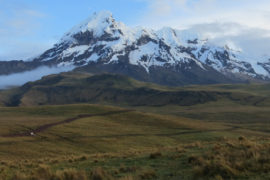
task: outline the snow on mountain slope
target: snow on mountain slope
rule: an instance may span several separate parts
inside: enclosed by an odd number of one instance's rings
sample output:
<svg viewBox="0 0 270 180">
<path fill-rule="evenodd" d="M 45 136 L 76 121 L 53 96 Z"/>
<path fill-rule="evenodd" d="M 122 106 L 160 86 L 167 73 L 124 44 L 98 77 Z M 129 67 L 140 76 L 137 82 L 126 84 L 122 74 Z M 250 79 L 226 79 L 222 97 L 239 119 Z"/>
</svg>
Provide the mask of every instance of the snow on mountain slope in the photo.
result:
<svg viewBox="0 0 270 180">
<path fill-rule="evenodd" d="M 150 67 L 158 67 L 171 68 L 178 67 L 181 71 L 191 69 L 194 65 L 201 69 L 203 72 L 208 73 L 212 69 L 225 75 L 229 73 L 247 76 L 251 78 L 266 79 L 270 76 L 270 60 L 262 59 L 261 61 L 255 58 L 251 58 L 243 52 L 232 50 L 225 43 L 223 48 L 216 46 L 206 39 L 202 39 L 196 32 L 190 32 L 186 30 L 175 30 L 171 28 L 164 28 L 157 31 L 140 27 L 134 28 L 128 27 L 122 23 L 115 21 L 110 12 L 101 12 L 92 16 L 80 24 L 74 27 L 67 33 L 61 39 L 54 47 L 35 59 L 33 61 L 47 62 L 61 66 L 73 65 L 78 66 L 84 66 L 90 63 L 105 64 L 110 64 L 125 63 L 138 66 L 143 67 L 147 73 L 151 73 Z"/>
<path fill-rule="evenodd" d="M 105 33 L 103 32 L 111 33 L 117 25 L 112 17 L 112 14 L 109 12 L 103 12 L 99 13 L 96 13 L 92 16 L 85 20 L 85 21 L 78 25 L 73 27 L 68 33 L 66 33 L 62 39 L 63 40 L 67 40 L 78 33 L 86 33 L 84 32 L 89 31 L 93 32 L 94 37 L 99 37 Z"/>
</svg>

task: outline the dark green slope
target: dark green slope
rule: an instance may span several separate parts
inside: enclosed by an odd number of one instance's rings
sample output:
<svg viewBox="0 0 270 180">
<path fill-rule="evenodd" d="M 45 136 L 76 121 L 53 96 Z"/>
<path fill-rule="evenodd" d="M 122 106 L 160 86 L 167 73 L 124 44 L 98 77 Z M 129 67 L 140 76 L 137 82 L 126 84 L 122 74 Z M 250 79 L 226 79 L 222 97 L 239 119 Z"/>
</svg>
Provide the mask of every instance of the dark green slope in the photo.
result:
<svg viewBox="0 0 270 180">
<path fill-rule="evenodd" d="M 137 106 L 161 106 L 170 104 L 186 106 L 224 99 L 241 103 L 257 105 L 268 99 L 262 96 L 251 94 L 247 92 L 233 91 L 224 90 L 212 87 L 208 89 L 205 87 L 200 89 L 200 86 L 197 87 L 175 88 L 155 85 L 155 84 L 140 82 L 122 75 L 110 74 L 105 74 L 95 75 L 84 73 L 63 73 L 56 75 L 52 75 L 45 77 L 38 81 L 28 83 L 18 88 L 6 91 L 0 92 L 0 101 L 2 105 L 9 106 L 16 106 L 23 105 L 30 106 L 39 105 L 62 104 L 88 103 L 122 105 Z"/>
</svg>

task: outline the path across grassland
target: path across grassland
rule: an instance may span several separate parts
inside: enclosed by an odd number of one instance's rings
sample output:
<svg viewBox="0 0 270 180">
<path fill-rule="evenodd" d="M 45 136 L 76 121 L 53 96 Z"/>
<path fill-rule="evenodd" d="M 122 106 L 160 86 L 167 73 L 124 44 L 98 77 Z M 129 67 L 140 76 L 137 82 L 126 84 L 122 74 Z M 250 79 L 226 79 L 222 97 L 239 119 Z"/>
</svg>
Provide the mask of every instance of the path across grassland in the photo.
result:
<svg viewBox="0 0 270 180">
<path fill-rule="evenodd" d="M 30 129 L 25 132 L 22 133 L 12 134 L 1 136 L 4 137 L 18 137 L 31 136 L 36 135 L 36 134 L 44 131 L 52 127 L 57 126 L 63 124 L 70 123 L 77 120 L 84 118 L 90 117 L 101 116 L 106 116 L 116 114 L 130 112 L 134 110 L 122 110 L 120 111 L 116 111 L 103 113 L 91 114 L 82 114 L 75 117 L 66 119 L 62 121 L 46 124 L 38 127 L 34 129 Z"/>
</svg>

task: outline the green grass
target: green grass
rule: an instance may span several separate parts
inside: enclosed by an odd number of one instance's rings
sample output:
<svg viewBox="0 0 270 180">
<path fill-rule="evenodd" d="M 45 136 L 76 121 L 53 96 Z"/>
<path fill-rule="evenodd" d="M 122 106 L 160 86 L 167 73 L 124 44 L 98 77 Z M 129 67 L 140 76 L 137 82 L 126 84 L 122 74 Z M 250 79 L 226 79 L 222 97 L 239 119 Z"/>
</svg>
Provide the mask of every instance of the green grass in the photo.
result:
<svg viewBox="0 0 270 180">
<path fill-rule="evenodd" d="M 68 179 L 67 176 L 73 176 L 69 179 L 94 179 L 98 177 L 102 179 L 176 179 L 223 179 L 266 179 L 270 177 L 264 168 L 270 165 L 269 149 L 270 137 L 270 128 L 269 124 L 270 110 L 268 99 L 270 92 L 267 84 L 237 85 L 192 86 L 177 88 L 171 88 L 158 86 L 125 79 L 125 83 L 113 83 L 113 87 L 128 90 L 144 86 L 161 91 L 189 91 L 230 92 L 234 94 L 228 98 L 221 97 L 215 101 L 211 101 L 185 106 L 170 103 L 162 105 L 144 105 L 136 106 L 125 103 L 118 104 L 101 101 L 100 105 L 88 104 L 55 105 L 18 107 L 0 107 L 0 179 L 42 179 Z M 68 123 L 61 123 L 39 132 L 34 136 L 19 137 L 14 135 L 28 133 L 45 125 L 64 121 L 72 118 L 76 119 Z M 244 155 L 251 151 L 260 155 L 261 161 L 255 156 L 248 158 Z M 217 156 L 211 157 L 218 146 L 222 153 Z M 254 166 L 253 171 L 247 167 L 251 161 Z M 104 83 L 110 86 L 110 76 L 107 83 L 103 81 L 100 87 L 104 86 Z M 59 83 L 67 84 L 72 81 L 65 79 Z M 82 74 L 78 78 L 85 79 L 89 76 Z M 238 157 L 240 165 L 232 161 Z M 237 140 L 244 135 L 245 142 Z M 255 103 L 262 98 L 265 100 L 261 103 Z M 126 84 L 132 84 L 132 87 L 125 87 Z M 1 99 L 8 98 L 2 94 Z M 221 169 L 213 168 L 220 165 Z M 214 171 L 205 171 L 210 168 Z M 81 115 L 94 115 L 92 116 L 79 116 Z"/>
<path fill-rule="evenodd" d="M 192 179 L 194 174 L 192 166 L 188 161 L 189 157 L 195 154 L 200 155 L 206 153 L 213 145 L 226 139 L 234 139 L 244 135 L 249 138 L 269 137 L 267 117 L 269 117 L 268 107 L 243 106 L 224 102 L 216 102 L 202 105 L 190 106 L 137 107 L 131 111 L 123 112 L 127 108 L 98 105 L 73 105 L 51 106 L 0 108 L 1 115 L 0 120 L 1 131 L 0 136 L 0 170 L 14 179 L 14 174 L 29 176 L 44 166 L 47 167 L 46 173 L 55 173 L 62 177 L 63 173 L 76 173 L 82 170 L 90 180 L 96 168 L 103 168 L 99 172 L 101 176 L 113 178 L 152 179 Z M 58 125 L 39 133 L 35 136 L 21 137 L 12 137 L 13 134 L 27 132 L 42 125 L 65 120 L 83 114 L 103 114 L 109 112 L 117 112 L 114 114 L 100 115 L 78 119 L 72 122 Z M 160 152 L 161 156 L 151 159 L 150 153 Z M 247 121 L 241 121 L 244 117 Z M 10 134 L 11 137 L 3 137 Z M 237 116 L 232 120 L 233 115 Z M 252 119 L 257 118 L 258 122 Z M 3 178 L 8 179 L 7 175 Z"/>
<path fill-rule="evenodd" d="M 211 123 L 204 127 L 199 121 L 193 121 L 189 119 L 183 118 L 131 111 L 102 116 L 97 116 L 79 119 L 73 122 L 59 125 L 48 129 L 46 131 L 38 133 L 38 136 L 32 137 L 2 137 L 0 143 L 7 145 L 1 147 L 1 153 L 4 158 L 14 158 L 31 157 L 35 158 L 34 153 L 38 156 L 59 156 L 72 153 L 78 155 L 84 153 L 92 153 L 125 151 L 129 149 L 151 148 L 176 145 L 182 142 L 191 142 L 194 134 L 201 134 L 200 140 L 208 140 L 213 131 L 228 128 L 222 125 L 218 125 Z M 19 108 L 1 108 L 1 112 L 4 116 L 2 117 L 0 126 L 5 131 L 1 131 L 1 136 L 15 134 L 29 131 L 45 124 L 57 121 L 61 121 L 67 118 L 73 117 L 79 114 L 95 114 L 109 112 L 116 112 L 124 109 L 105 106 L 91 105 L 70 105 L 68 106 L 50 106 Z M 43 151 L 39 153 L 41 147 Z M 25 156 L 20 156 L 22 152 Z"/>
<path fill-rule="evenodd" d="M 270 106 L 269 89 L 269 84 L 223 85 L 201 86 L 171 87 L 162 86 L 149 83 L 141 82 L 135 80 L 121 75 L 111 74 L 105 74 L 95 75 L 84 73 L 69 73 L 56 74 L 45 77 L 38 81 L 28 83 L 21 87 L 4 91 L 0 91 L 0 105 L 7 106 L 25 106 L 48 105 L 74 104 L 81 103 L 104 104 L 131 106 L 158 106 L 173 105 L 190 106 L 212 102 L 221 101 L 227 101 L 241 105 L 262 106 Z"/>
</svg>

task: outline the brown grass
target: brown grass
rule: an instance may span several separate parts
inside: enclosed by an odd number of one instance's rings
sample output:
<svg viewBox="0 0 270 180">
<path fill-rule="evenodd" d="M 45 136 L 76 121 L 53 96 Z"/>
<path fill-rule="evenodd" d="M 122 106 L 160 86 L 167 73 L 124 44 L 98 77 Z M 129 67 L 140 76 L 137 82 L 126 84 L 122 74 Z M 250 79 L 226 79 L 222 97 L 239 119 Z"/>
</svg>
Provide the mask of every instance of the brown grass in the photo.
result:
<svg viewBox="0 0 270 180">
<path fill-rule="evenodd" d="M 134 180 L 133 176 L 126 176 L 119 179 L 120 180 Z"/>
<path fill-rule="evenodd" d="M 86 180 L 88 179 L 85 171 L 78 171 L 74 169 L 68 169 L 61 171 L 57 171 L 56 173 L 58 177 L 60 177 L 61 180 Z"/>
<path fill-rule="evenodd" d="M 103 169 L 104 168 L 98 167 L 94 169 L 93 169 L 91 173 L 91 176 L 90 176 L 92 180 L 110 180 L 114 179 Z"/>
<path fill-rule="evenodd" d="M 217 143 L 212 147 L 211 151 L 199 156 L 192 155 L 188 158 L 188 162 L 193 165 L 194 178 L 199 177 L 204 177 L 205 179 L 212 178 L 216 178 L 233 179 L 237 177 L 242 177 L 255 175 L 262 174 L 266 174 L 270 172 L 270 143 L 259 143 L 254 140 L 252 141 L 244 137 L 239 137 L 238 140 L 227 140 L 224 144 Z"/>
<path fill-rule="evenodd" d="M 88 180 L 87 175 L 85 171 L 80 171 L 73 169 L 57 170 L 59 171 L 54 172 L 49 166 L 45 165 L 40 165 L 39 167 L 34 170 L 33 171 L 30 175 L 26 175 L 22 173 L 18 172 L 10 172 L 3 170 L 4 171 L 0 171 L 0 179 L 3 180 Z"/>
<path fill-rule="evenodd" d="M 153 179 L 157 178 L 156 172 L 154 170 L 150 169 L 149 170 L 145 170 L 141 173 L 139 177 L 142 179 Z"/>
</svg>

